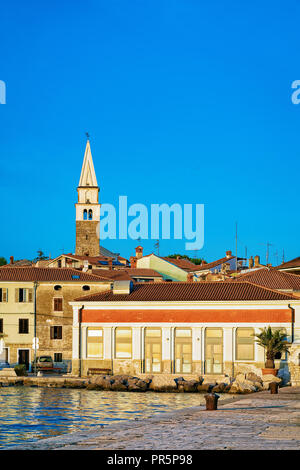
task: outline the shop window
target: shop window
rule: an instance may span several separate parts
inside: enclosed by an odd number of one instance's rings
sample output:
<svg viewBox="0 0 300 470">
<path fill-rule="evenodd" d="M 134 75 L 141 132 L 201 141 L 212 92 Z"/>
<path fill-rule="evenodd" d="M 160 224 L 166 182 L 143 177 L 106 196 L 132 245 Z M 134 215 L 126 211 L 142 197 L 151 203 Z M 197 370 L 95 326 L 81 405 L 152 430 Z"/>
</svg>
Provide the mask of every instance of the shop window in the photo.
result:
<svg viewBox="0 0 300 470">
<path fill-rule="evenodd" d="M 236 333 L 236 360 L 254 360 L 254 343 L 255 345 L 254 328 L 237 328 Z"/>
<path fill-rule="evenodd" d="M 88 328 L 87 331 L 87 357 L 90 358 L 92 357 L 103 358 L 103 330 L 100 328 Z"/>
<path fill-rule="evenodd" d="M 116 328 L 115 333 L 115 357 L 118 359 L 124 359 L 131 358 L 132 354 L 132 332 L 131 328 Z"/>
</svg>

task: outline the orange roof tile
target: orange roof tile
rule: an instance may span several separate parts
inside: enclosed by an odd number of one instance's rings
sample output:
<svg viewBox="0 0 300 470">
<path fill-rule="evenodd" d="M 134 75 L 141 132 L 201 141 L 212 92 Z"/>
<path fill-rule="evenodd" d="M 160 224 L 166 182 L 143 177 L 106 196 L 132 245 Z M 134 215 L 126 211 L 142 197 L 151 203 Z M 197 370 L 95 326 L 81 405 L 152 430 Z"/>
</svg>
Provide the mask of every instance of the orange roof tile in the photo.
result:
<svg viewBox="0 0 300 470">
<path fill-rule="evenodd" d="M 228 282 L 218 281 L 216 282 L 200 282 L 188 283 L 184 282 L 142 283 L 138 283 L 134 285 L 130 294 L 115 294 L 111 291 L 97 293 L 76 299 L 78 301 L 90 302 L 95 301 L 101 301 L 108 302 L 115 301 L 119 302 L 134 301 L 158 301 L 162 302 L 171 301 L 248 301 L 297 300 L 297 298 L 291 294 L 286 294 L 259 286 L 248 282 Z"/>
</svg>

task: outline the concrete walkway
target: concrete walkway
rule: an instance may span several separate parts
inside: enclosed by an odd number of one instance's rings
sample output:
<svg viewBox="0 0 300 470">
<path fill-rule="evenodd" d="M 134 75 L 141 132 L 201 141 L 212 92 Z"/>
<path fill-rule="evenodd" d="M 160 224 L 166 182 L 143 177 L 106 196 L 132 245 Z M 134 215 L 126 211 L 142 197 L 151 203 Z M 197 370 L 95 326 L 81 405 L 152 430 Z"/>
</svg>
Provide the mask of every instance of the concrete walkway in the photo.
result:
<svg viewBox="0 0 300 470">
<path fill-rule="evenodd" d="M 279 395 L 271 395 L 269 391 L 229 398 L 221 402 L 217 411 L 206 411 L 203 406 L 195 407 L 169 413 L 158 415 L 152 418 L 137 420 L 101 427 L 97 430 L 74 433 L 43 440 L 33 444 L 25 443 L 18 449 L 59 450 L 192 450 L 202 449 L 229 450 L 252 449 L 267 450 L 300 449 L 300 387 L 287 387 L 279 390 Z"/>
</svg>

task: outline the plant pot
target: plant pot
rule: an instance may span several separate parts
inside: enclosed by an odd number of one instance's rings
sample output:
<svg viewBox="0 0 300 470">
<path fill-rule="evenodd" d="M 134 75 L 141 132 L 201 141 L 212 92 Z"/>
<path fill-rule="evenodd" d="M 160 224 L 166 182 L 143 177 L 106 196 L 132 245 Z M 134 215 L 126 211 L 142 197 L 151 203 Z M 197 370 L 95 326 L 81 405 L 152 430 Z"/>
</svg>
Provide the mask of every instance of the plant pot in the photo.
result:
<svg viewBox="0 0 300 470">
<path fill-rule="evenodd" d="M 272 375 L 277 376 L 278 370 L 280 369 L 270 368 L 262 368 L 262 375 L 267 375 L 271 374 Z"/>
</svg>

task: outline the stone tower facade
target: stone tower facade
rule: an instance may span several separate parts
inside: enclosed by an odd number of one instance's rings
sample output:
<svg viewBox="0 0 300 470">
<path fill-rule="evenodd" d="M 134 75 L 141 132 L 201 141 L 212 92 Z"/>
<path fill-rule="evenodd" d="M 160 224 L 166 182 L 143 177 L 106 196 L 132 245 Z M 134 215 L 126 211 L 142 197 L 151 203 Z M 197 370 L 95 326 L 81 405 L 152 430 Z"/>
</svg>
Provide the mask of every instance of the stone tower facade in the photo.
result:
<svg viewBox="0 0 300 470">
<path fill-rule="evenodd" d="M 77 189 L 78 193 L 78 203 L 75 204 L 76 210 L 76 255 L 93 257 L 100 256 L 100 214 L 99 193 L 99 189 L 94 168 L 89 140 L 88 139 L 86 146 L 84 158 L 79 185 Z"/>
</svg>

